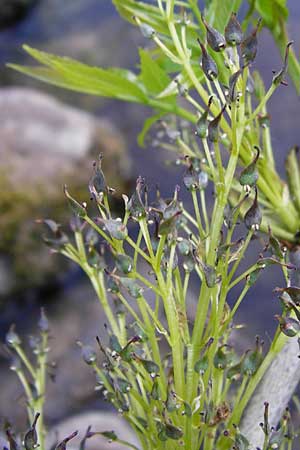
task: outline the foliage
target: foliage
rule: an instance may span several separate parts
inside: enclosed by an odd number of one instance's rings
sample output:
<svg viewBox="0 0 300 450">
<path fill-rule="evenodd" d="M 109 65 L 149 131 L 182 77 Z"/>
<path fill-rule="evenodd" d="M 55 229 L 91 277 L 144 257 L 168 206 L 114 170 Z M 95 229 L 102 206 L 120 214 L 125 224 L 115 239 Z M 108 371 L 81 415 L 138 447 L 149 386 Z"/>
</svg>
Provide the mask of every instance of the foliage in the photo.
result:
<svg viewBox="0 0 300 450">
<path fill-rule="evenodd" d="M 124 195 L 124 211 L 120 218 L 115 217 L 110 206 L 113 189 L 108 187 L 101 166 L 101 158 L 94 165 L 94 173 L 89 183 L 90 203 L 80 203 L 65 187 L 65 194 L 73 215 L 71 227 L 75 238 L 70 238 L 55 221 L 44 221 L 50 232 L 46 243 L 81 267 L 91 281 L 107 319 L 107 342 L 96 341 L 105 364 L 99 365 L 98 351 L 82 344 L 82 357 L 92 369 L 103 394 L 129 422 L 137 434 L 142 449 L 247 449 L 251 445 L 238 427 L 251 397 L 270 364 L 282 349 L 288 337 L 298 335 L 300 326 L 299 289 L 290 282 L 300 269 L 289 262 L 289 250 L 296 261 L 299 220 L 299 164 L 296 150 L 292 150 L 287 160 L 288 183 L 283 182 L 277 173 L 272 150 L 267 102 L 276 89 L 285 83 L 291 42 L 286 45 L 284 64 L 274 76 L 267 92 L 258 73 L 252 73 L 251 67 L 256 55 L 260 22 L 245 36 L 229 1 L 210 1 L 202 16 L 196 1 L 170 0 L 147 3 L 130 0 L 113 0 L 120 14 L 138 26 L 151 46 L 140 51 L 140 74 L 123 70 L 93 68 L 69 59 L 55 56 L 26 47 L 27 51 L 42 64 L 36 68 L 12 66 L 22 72 L 69 89 L 145 104 L 154 109 L 155 115 L 147 121 L 140 137 L 140 143 L 156 127 L 155 145 L 175 152 L 183 172 L 182 183 L 191 196 L 192 210 L 180 201 L 179 187 L 175 187 L 172 199 L 163 199 L 158 190 L 153 197 L 142 177 L 138 178 L 135 190 L 130 199 Z M 254 346 L 238 356 L 232 344 L 232 333 L 237 327 L 235 313 L 262 271 L 273 264 L 281 266 L 286 285 L 276 290 L 280 296 L 282 312 L 276 316 L 280 324 L 265 355 L 258 337 Z M 285 411 L 276 431 L 269 426 L 267 405 L 265 405 L 263 450 L 291 448 L 290 415 Z M 258 259 L 245 270 L 240 267 L 253 239 L 258 237 L 263 244 Z M 189 312 L 192 302 L 192 284 L 197 286 L 195 317 L 191 318 Z M 28 404 L 32 420 L 43 406 L 32 402 Z M 265 7 L 261 16 L 270 28 L 272 24 Z M 114 431 L 104 434 L 113 441 L 118 439 Z M 236 296 L 232 306 L 227 303 L 233 291 Z M 241 217 L 245 225 L 238 227 Z M 261 7 L 258 1 L 252 7 Z M 241 2 L 234 1 L 237 9 Z M 213 196 L 208 195 L 212 186 Z"/>
</svg>

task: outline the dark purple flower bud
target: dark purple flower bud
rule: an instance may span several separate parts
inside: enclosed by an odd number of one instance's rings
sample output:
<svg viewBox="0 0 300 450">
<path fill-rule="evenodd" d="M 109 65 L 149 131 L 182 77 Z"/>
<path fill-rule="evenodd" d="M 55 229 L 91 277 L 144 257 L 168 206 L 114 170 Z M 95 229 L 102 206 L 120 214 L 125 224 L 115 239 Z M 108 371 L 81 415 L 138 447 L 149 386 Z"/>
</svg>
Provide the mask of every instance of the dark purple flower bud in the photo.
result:
<svg viewBox="0 0 300 450">
<path fill-rule="evenodd" d="M 208 139 L 212 142 L 218 142 L 219 136 L 219 125 L 223 114 L 226 108 L 226 103 L 222 108 L 220 112 L 213 120 L 209 122 L 208 129 Z"/>
<path fill-rule="evenodd" d="M 253 230 L 255 231 L 259 230 L 262 220 L 262 215 L 257 199 L 257 189 L 255 186 L 255 197 L 252 205 L 246 213 L 244 217 L 244 222 L 246 226 L 249 230 Z"/>
<path fill-rule="evenodd" d="M 208 45 L 209 45 L 214 51 L 219 52 L 224 50 L 226 46 L 226 41 L 224 37 L 219 31 L 215 29 L 207 23 L 203 16 L 202 15 L 202 20 L 205 26 L 207 34 L 206 35 Z"/>
<path fill-rule="evenodd" d="M 239 181 L 242 186 L 248 186 L 253 187 L 256 183 L 258 179 L 259 175 L 256 165 L 259 158 L 260 152 L 259 148 L 256 146 L 254 147 L 257 153 L 252 162 L 244 169 L 243 170 L 239 178 Z"/>
<path fill-rule="evenodd" d="M 257 50 L 257 34 L 261 22 L 261 18 L 259 20 L 256 27 L 251 33 L 251 34 L 242 41 L 241 46 L 242 57 L 244 58 L 246 64 L 253 62 L 256 56 Z"/>
<path fill-rule="evenodd" d="M 300 322 L 290 317 L 284 317 L 277 315 L 273 316 L 278 320 L 280 329 L 282 333 L 289 337 L 293 337 L 299 334 L 300 330 Z"/>
<path fill-rule="evenodd" d="M 195 134 L 202 139 L 206 138 L 208 134 L 208 122 L 207 120 L 209 112 L 210 107 L 213 100 L 213 99 L 212 95 L 209 99 L 207 107 L 203 113 L 198 120 L 196 126 L 196 130 Z"/>
<path fill-rule="evenodd" d="M 231 16 L 227 25 L 225 28 L 225 39 L 228 45 L 233 46 L 239 45 L 242 41 L 243 37 L 243 33 L 241 27 L 241 26 L 236 17 L 236 13 L 232 12 Z"/>
<path fill-rule="evenodd" d="M 209 55 L 205 47 L 201 42 L 199 39 L 197 39 L 199 44 L 201 48 L 202 53 L 201 66 L 204 73 L 206 77 L 207 77 L 209 81 L 213 81 L 218 75 L 218 69 L 216 64 L 212 57 Z"/>
<path fill-rule="evenodd" d="M 31 427 L 30 428 L 26 433 L 24 437 L 24 446 L 26 450 L 34 450 L 39 446 L 38 441 L 38 436 L 36 430 L 36 423 L 40 416 L 40 413 L 37 413 L 35 417 Z"/>
<path fill-rule="evenodd" d="M 286 48 L 284 61 L 282 69 L 276 74 L 274 76 L 272 82 L 274 84 L 277 86 L 280 84 L 286 85 L 286 83 L 284 80 L 284 78 L 287 72 L 288 66 L 289 49 L 290 47 L 293 43 L 293 41 L 289 41 L 286 47 Z"/>
</svg>

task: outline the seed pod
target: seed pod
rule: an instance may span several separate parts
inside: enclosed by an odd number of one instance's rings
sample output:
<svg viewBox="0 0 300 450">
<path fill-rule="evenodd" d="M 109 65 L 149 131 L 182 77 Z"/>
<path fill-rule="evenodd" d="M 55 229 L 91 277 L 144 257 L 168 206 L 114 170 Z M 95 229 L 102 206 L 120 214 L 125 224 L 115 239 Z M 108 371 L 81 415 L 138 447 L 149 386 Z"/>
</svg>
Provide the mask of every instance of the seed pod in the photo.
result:
<svg viewBox="0 0 300 450">
<path fill-rule="evenodd" d="M 192 415 L 192 409 L 190 405 L 186 402 L 184 402 L 183 405 L 184 408 L 181 414 L 184 415 L 188 416 L 186 417 L 191 417 Z"/>
<path fill-rule="evenodd" d="M 137 181 L 136 182 L 136 189 L 127 204 L 127 209 L 132 217 L 136 219 L 139 219 L 146 216 L 146 211 L 145 206 L 142 200 L 142 194 L 145 190 L 145 183 L 142 177 L 138 177 Z"/>
<path fill-rule="evenodd" d="M 139 27 L 141 32 L 144 37 L 148 39 L 152 39 L 153 38 L 155 34 L 155 30 L 149 25 L 145 23 L 139 23 Z"/>
<path fill-rule="evenodd" d="M 277 288 L 273 291 L 278 292 L 286 292 L 291 298 L 296 305 L 299 305 L 300 303 L 300 288 L 295 286 L 288 286 L 290 287 L 282 288 Z"/>
<path fill-rule="evenodd" d="M 111 292 L 112 294 L 116 294 L 120 292 L 119 283 L 119 278 L 114 275 L 112 275 L 108 274 L 108 278 L 106 287 L 108 292 Z"/>
<path fill-rule="evenodd" d="M 249 286 L 253 286 L 256 282 L 260 274 L 261 274 L 262 268 L 257 268 L 247 276 L 246 281 Z"/>
<path fill-rule="evenodd" d="M 210 107 L 213 100 L 213 96 L 212 95 L 209 99 L 207 107 L 203 113 L 198 120 L 196 126 L 196 130 L 195 134 L 202 139 L 206 138 L 208 134 L 208 122 L 207 120 Z"/>
<path fill-rule="evenodd" d="M 215 368 L 223 370 L 227 368 L 232 362 L 233 358 L 233 354 L 232 349 L 231 350 L 226 344 L 220 347 L 219 347 L 214 357 L 214 364 Z"/>
<path fill-rule="evenodd" d="M 130 278 L 120 277 L 120 279 L 119 279 L 121 284 L 128 292 L 133 298 L 138 298 L 141 296 L 143 292 L 143 288 L 135 282 L 136 281 Z"/>
<path fill-rule="evenodd" d="M 255 230 L 255 231 L 259 230 L 262 220 L 262 214 L 259 206 L 257 200 L 257 189 L 255 186 L 255 197 L 252 205 L 246 213 L 244 217 L 244 222 L 246 226 L 249 230 Z"/>
<path fill-rule="evenodd" d="M 127 255 L 123 254 L 118 254 L 114 256 L 117 269 L 121 272 L 125 274 L 130 274 L 128 273 L 132 272 L 133 266 L 133 261 L 131 257 Z"/>
<path fill-rule="evenodd" d="M 249 450 L 250 446 L 250 444 L 246 437 L 240 433 L 238 428 L 235 436 L 235 440 L 234 447 L 236 450 Z"/>
<path fill-rule="evenodd" d="M 228 23 L 225 28 L 225 39 L 228 45 L 232 46 L 236 46 L 241 44 L 243 38 L 243 34 L 240 23 L 238 21 L 236 17 L 236 13 L 232 12 L 231 16 Z"/>
<path fill-rule="evenodd" d="M 151 397 L 155 400 L 160 400 L 159 387 L 159 385 L 157 381 L 154 381 L 151 392 Z"/>
<path fill-rule="evenodd" d="M 175 396 L 171 389 L 168 389 L 167 397 L 166 402 L 166 407 L 167 411 L 171 413 L 172 412 L 176 411 L 178 408 L 178 404 Z"/>
<path fill-rule="evenodd" d="M 189 255 L 185 257 L 183 261 L 183 267 L 186 272 L 192 272 L 195 268 L 195 260 L 193 256 L 191 255 Z"/>
<path fill-rule="evenodd" d="M 222 108 L 220 112 L 213 120 L 209 122 L 208 129 L 208 139 L 212 142 L 218 142 L 219 136 L 219 124 L 222 116 L 226 108 L 226 103 Z"/>
<path fill-rule="evenodd" d="M 242 57 L 244 58 L 246 64 L 253 62 L 256 56 L 257 50 L 257 33 L 261 22 L 261 18 L 259 20 L 256 27 L 251 33 L 251 34 L 242 41 L 241 46 Z"/>
<path fill-rule="evenodd" d="M 241 96 L 241 92 L 237 92 L 236 88 L 237 82 L 244 69 L 244 67 L 231 75 L 229 79 L 229 86 L 228 97 L 227 95 L 230 104 L 238 100 L 239 100 L 240 96 Z"/>
<path fill-rule="evenodd" d="M 85 218 L 87 214 L 86 211 L 86 207 L 77 202 L 69 193 L 67 190 L 67 186 L 65 184 L 64 189 L 64 193 L 74 214 L 78 216 L 78 217 Z"/>
<path fill-rule="evenodd" d="M 285 437 L 285 433 L 281 427 L 279 430 L 273 430 L 269 439 L 268 446 L 268 450 L 275 450 L 280 448 L 282 444 Z"/>
<path fill-rule="evenodd" d="M 15 324 L 12 324 L 7 334 L 6 335 L 6 339 L 5 337 L 6 343 L 7 345 L 14 348 L 15 347 L 19 346 L 21 344 L 21 340 L 19 336 L 15 331 Z"/>
<path fill-rule="evenodd" d="M 187 170 L 184 175 L 183 180 L 184 184 L 188 191 L 193 191 L 198 189 L 199 185 L 198 186 L 199 177 L 196 171 L 194 170 L 192 164 Z"/>
<path fill-rule="evenodd" d="M 167 437 L 166 432 L 165 425 L 163 423 L 159 422 L 156 423 L 158 434 L 158 439 L 163 442 L 168 440 L 168 435 Z"/>
<path fill-rule="evenodd" d="M 107 230 L 112 238 L 119 240 L 125 240 L 128 234 L 127 226 L 122 223 L 121 219 L 109 219 L 107 220 L 103 220 L 104 225 Z"/>
<path fill-rule="evenodd" d="M 155 378 L 158 376 L 159 372 L 159 367 L 155 362 L 151 360 L 139 359 L 146 371 L 150 374 L 151 378 Z"/>
<path fill-rule="evenodd" d="M 263 359 L 262 353 L 256 350 L 254 351 L 249 350 L 246 354 L 242 364 L 242 373 L 247 375 L 250 376 L 254 375 L 258 369 Z"/>
<path fill-rule="evenodd" d="M 125 394 L 129 392 L 130 391 L 132 387 L 131 383 L 126 380 L 126 379 L 118 377 L 116 381 L 117 381 L 117 384 L 120 391 Z"/>
<path fill-rule="evenodd" d="M 98 162 L 94 162 L 93 165 L 94 170 L 94 174 L 90 180 L 89 183 L 89 191 L 92 196 L 95 200 L 99 200 L 99 195 L 105 193 L 103 192 L 107 192 L 107 187 L 104 175 L 102 169 L 102 162 L 103 156 L 101 153 L 99 156 Z"/>
<path fill-rule="evenodd" d="M 218 74 L 218 69 L 216 64 L 212 57 L 209 55 L 205 47 L 198 38 L 197 40 L 201 48 L 202 53 L 201 66 L 203 71 L 205 75 L 208 79 L 209 81 L 213 81 L 217 78 Z"/>
<path fill-rule="evenodd" d="M 165 432 L 167 437 L 171 439 L 176 440 L 180 439 L 183 435 L 183 431 L 179 428 L 167 423 L 165 426 Z"/>
<path fill-rule="evenodd" d="M 209 288 L 211 288 L 215 286 L 220 280 L 220 278 L 217 274 L 216 269 L 212 266 L 203 264 L 203 270 L 206 283 Z"/>
<path fill-rule="evenodd" d="M 83 359 L 86 364 L 91 365 L 96 361 L 96 354 L 93 348 L 94 347 L 92 347 L 88 345 L 82 345 L 81 354 Z"/>
<path fill-rule="evenodd" d="M 39 321 L 38 322 L 38 326 L 42 333 L 47 333 L 49 330 L 49 322 L 47 316 L 46 316 L 44 308 L 41 308 L 40 317 Z"/>
<path fill-rule="evenodd" d="M 191 250 L 191 244 L 189 240 L 187 239 L 182 239 L 178 242 L 177 247 L 180 254 L 186 256 L 190 254 Z"/>
<path fill-rule="evenodd" d="M 208 24 L 202 14 L 202 20 L 205 26 L 206 30 L 206 36 L 208 45 L 214 50 L 214 51 L 219 52 L 224 50 L 226 46 L 226 41 L 223 35 L 217 30 Z"/>
<path fill-rule="evenodd" d="M 15 439 L 15 438 L 10 428 L 9 429 L 10 425 L 7 426 L 9 427 L 5 430 L 8 442 L 9 442 L 10 450 L 20 450 L 20 446 L 19 445 Z"/>
<path fill-rule="evenodd" d="M 35 416 L 34 420 L 31 427 L 30 428 L 26 433 L 24 437 L 24 446 L 26 450 L 34 450 L 39 446 L 38 443 L 38 436 L 36 430 L 36 425 L 37 421 L 40 416 L 40 413 L 37 413 Z"/>
<path fill-rule="evenodd" d="M 283 333 L 284 334 L 289 337 L 293 337 L 297 335 L 300 331 L 300 322 L 290 317 L 282 317 L 278 315 L 273 316 L 278 320 L 280 329 Z"/>
<path fill-rule="evenodd" d="M 286 48 L 284 61 L 282 69 L 276 74 L 274 76 L 272 80 L 272 83 L 277 86 L 280 84 L 286 85 L 286 83 L 284 80 L 284 78 L 287 72 L 288 66 L 289 49 L 290 47 L 293 43 L 293 41 L 289 41 L 286 47 Z"/>
<path fill-rule="evenodd" d="M 242 361 L 241 361 L 236 364 L 228 368 L 226 375 L 227 378 L 233 381 L 235 381 L 239 380 L 240 377 L 242 372 Z"/>
<path fill-rule="evenodd" d="M 55 448 L 55 450 L 66 450 L 67 444 L 70 440 L 76 437 L 78 433 L 78 431 L 76 431 L 74 432 L 60 442 Z"/>
<path fill-rule="evenodd" d="M 109 342 L 110 349 L 114 352 L 120 354 L 122 350 L 122 348 L 117 337 L 117 336 L 112 334 L 110 337 Z"/>
<path fill-rule="evenodd" d="M 259 158 L 260 152 L 259 148 L 256 146 L 254 147 L 257 153 L 255 157 L 251 163 L 243 170 L 239 178 L 239 181 L 242 186 L 248 186 L 253 187 L 256 183 L 258 179 L 259 175 L 256 165 Z"/>
<path fill-rule="evenodd" d="M 206 372 L 207 369 L 209 364 L 208 357 L 209 356 L 205 355 L 196 362 L 194 367 L 194 371 L 202 375 Z"/>
</svg>

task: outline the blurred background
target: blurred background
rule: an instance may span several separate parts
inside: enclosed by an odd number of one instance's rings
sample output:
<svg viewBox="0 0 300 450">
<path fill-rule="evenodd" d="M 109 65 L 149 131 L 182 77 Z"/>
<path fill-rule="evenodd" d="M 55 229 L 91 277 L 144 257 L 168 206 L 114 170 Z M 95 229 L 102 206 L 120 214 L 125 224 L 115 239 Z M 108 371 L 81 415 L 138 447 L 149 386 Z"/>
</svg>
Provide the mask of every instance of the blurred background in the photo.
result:
<svg viewBox="0 0 300 450">
<path fill-rule="evenodd" d="M 78 269 L 69 265 L 58 256 L 52 255 L 42 242 L 42 229 L 34 223 L 36 219 L 50 217 L 63 221 L 67 213 L 61 185 L 67 183 L 71 191 L 84 199 L 87 195 L 87 185 L 91 172 L 91 163 L 101 150 L 105 155 L 104 168 L 109 185 L 116 187 L 119 193 L 129 192 L 138 174 L 145 176 L 149 185 L 154 186 L 159 183 L 163 195 L 170 196 L 175 184 L 181 181 L 182 173 L 173 166 L 164 164 L 169 155 L 156 149 L 139 149 L 136 137 L 150 111 L 142 107 L 65 91 L 32 80 L 5 68 L 5 62 L 30 63 L 21 47 L 24 43 L 42 50 L 76 58 L 88 64 L 106 66 L 120 66 L 134 69 L 137 63 L 137 47 L 147 45 L 139 31 L 120 19 L 109 0 L 0 0 L 0 335 L 2 342 L 11 322 L 15 323 L 21 335 L 33 333 L 41 305 L 45 306 L 51 322 L 53 357 L 58 364 L 57 382 L 49 384 L 49 399 L 46 410 L 46 419 L 53 427 L 70 415 L 103 407 L 102 400 L 93 392 L 93 376 L 81 360 L 76 340 L 89 343 L 104 332 L 102 315 L 90 286 Z M 276 325 L 273 315 L 278 311 L 278 302 L 272 291 L 282 281 L 280 272 L 273 268 L 264 274 L 248 296 L 240 313 L 240 322 L 247 314 L 247 323 L 252 325 L 242 331 L 246 346 L 253 342 L 255 334 L 260 334 L 267 342 Z M 291 82 L 288 87 L 280 87 L 270 102 L 270 112 L 273 124 L 272 137 L 279 170 L 283 173 L 284 162 L 289 147 L 300 143 L 300 103 Z M 0 354 L 0 418 L 5 416 L 13 419 L 22 429 L 25 425 L 24 406 L 25 400 L 14 376 L 9 376 L 7 359 Z M 272 71 L 282 66 L 279 54 L 268 31 L 264 30 L 259 37 L 259 51 L 254 65 L 262 74 L 267 86 L 272 80 Z M 288 29 L 298 51 L 300 38 L 300 0 L 288 0 L 290 14 Z"/>
</svg>

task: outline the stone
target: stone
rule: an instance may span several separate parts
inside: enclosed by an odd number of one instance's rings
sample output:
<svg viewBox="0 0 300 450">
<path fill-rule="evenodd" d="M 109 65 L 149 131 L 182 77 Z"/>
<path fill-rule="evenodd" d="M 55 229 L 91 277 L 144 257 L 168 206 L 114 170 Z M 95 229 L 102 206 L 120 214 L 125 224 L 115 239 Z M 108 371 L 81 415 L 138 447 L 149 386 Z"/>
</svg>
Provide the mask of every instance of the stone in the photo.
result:
<svg viewBox="0 0 300 450">
<path fill-rule="evenodd" d="M 100 153 L 104 154 L 104 169 L 109 185 L 117 189 L 116 197 L 128 189 L 130 178 L 130 165 L 126 150 L 125 140 L 119 131 L 107 120 L 66 105 L 52 97 L 37 90 L 25 88 L 2 88 L 0 92 L 0 136 L 1 146 L 0 157 L 1 191 L 0 206 L 1 220 L 0 231 L 1 237 L 0 252 L 9 257 L 22 288 L 26 287 L 27 283 L 32 286 L 44 283 L 45 274 L 55 274 L 55 268 L 49 262 L 49 252 L 43 244 L 41 238 L 42 230 L 37 228 L 35 220 L 41 218 L 52 218 L 63 223 L 71 216 L 63 194 L 62 185 L 67 184 L 70 192 L 82 201 L 89 199 L 87 185 L 92 172 L 92 162 Z"/>
<path fill-rule="evenodd" d="M 58 441 L 69 435 L 73 432 L 77 430 L 79 431 L 78 436 L 68 443 L 68 450 L 78 450 L 80 442 L 84 436 L 88 427 L 91 426 L 91 431 L 114 431 L 119 438 L 128 442 L 131 444 L 138 444 L 136 436 L 123 417 L 115 413 L 104 411 L 88 411 L 88 412 L 70 417 L 55 425 L 49 432 L 46 444 L 46 448 L 49 448 Z M 109 442 L 108 439 L 101 436 L 94 436 L 94 437 L 86 441 L 86 450 L 97 450 L 101 447 L 101 450 L 123 450 L 128 447 L 116 442 Z"/>
</svg>

